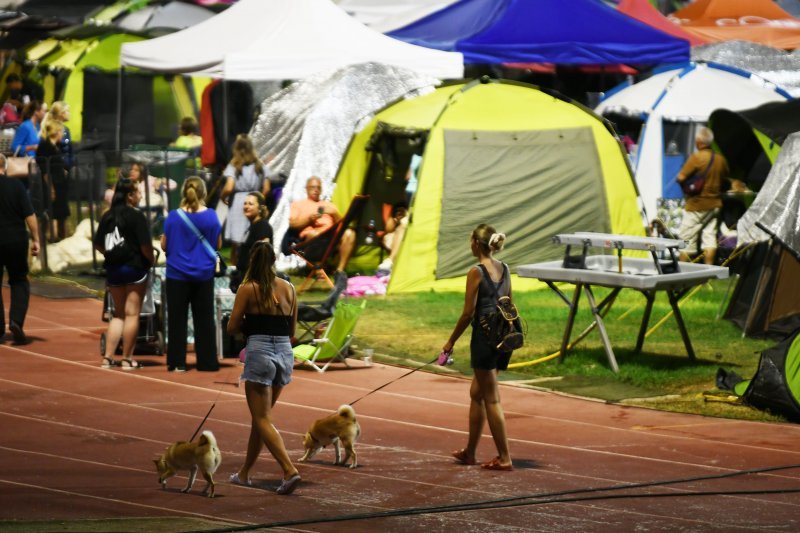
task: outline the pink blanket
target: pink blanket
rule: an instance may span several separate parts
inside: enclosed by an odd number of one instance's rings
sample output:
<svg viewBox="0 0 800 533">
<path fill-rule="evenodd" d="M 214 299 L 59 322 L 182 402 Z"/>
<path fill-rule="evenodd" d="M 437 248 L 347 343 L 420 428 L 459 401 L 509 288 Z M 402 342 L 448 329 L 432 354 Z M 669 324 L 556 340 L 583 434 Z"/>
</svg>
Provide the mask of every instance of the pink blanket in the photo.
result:
<svg viewBox="0 0 800 533">
<path fill-rule="evenodd" d="M 348 284 L 347 289 L 342 293 L 346 296 L 351 297 L 357 297 L 369 295 L 385 295 L 387 286 L 389 281 L 389 276 L 356 276 L 348 279 Z"/>
</svg>

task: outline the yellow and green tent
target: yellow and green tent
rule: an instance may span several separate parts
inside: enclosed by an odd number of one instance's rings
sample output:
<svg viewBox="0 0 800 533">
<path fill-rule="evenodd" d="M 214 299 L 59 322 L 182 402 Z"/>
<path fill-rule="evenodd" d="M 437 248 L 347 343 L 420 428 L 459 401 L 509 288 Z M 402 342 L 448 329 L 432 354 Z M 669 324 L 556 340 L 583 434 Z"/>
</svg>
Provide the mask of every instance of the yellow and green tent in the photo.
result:
<svg viewBox="0 0 800 533">
<path fill-rule="evenodd" d="M 396 261 L 388 289 L 389 293 L 464 290 L 466 272 L 474 262 L 468 241 L 471 232 L 479 223 L 488 223 L 507 235 L 506 248 L 497 256 L 514 270 L 518 265 L 561 258 L 564 249 L 551 244 L 551 236 L 564 232 L 585 231 L 645 235 L 636 188 L 627 159 L 610 124 L 583 106 L 559 94 L 522 83 L 484 78 L 472 81 L 446 84 L 423 96 L 398 101 L 378 112 L 352 139 L 337 173 L 333 201 L 344 213 L 354 194 L 367 193 L 371 197 L 359 227 L 371 219 L 380 220 L 384 204 L 391 204 L 404 197 L 408 167 L 414 153 L 423 157 L 417 173 L 418 185 L 411 202 L 409 224 Z M 514 279 L 515 291 L 540 285 L 529 279 Z"/>
<path fill-rule="evenodd" d="M 98 29 L 97 34 L 81 38 L 53 39 L 33 46 L 26 50 L 26 60 L 36 63 L 30 77 L 43 85 L 46 103 L 61 99 L 71 107 L 71 118 L 68 123 L 74 142 L 80 141 L 84 135 L 99 135 L 113 141 L 116 123 L 117 78 L 120 66 L 120 48 L 123 43 L 144 40 L 142 36 L 127 33 L 103 32 Z M 183 116 L 196 116 L 191 79 L 180 76 L 171 77 L 126 71 L 123 127 L 131 142 L 167 143 L 174 139 L 177 125 Z"/>
</svg>

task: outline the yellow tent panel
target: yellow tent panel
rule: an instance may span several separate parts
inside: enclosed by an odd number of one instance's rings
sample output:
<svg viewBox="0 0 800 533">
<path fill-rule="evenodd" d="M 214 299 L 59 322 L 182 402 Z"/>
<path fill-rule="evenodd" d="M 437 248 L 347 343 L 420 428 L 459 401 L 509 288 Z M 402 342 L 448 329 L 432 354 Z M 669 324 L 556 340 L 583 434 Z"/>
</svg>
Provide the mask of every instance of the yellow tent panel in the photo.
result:
<svg viewBox="0 0 800 533">
<path fill-rule="evenodd" d="M 468 233 L 479 223 L 498 224 L 498 230 L 508 232 L 508 243 L 519 242 L 517 248 L 498 256 L 513 267 L 564 252 L 549 245 L 549 238 L 558 232 L 582 230 L 644 235 L 644 225 L 630 168 L 620 145 L 609 125 L 589 110 L 557 94 L 550 94 L 529 85 L 492 79 L 447 85 L 423 96 L 394 103 L 376 114 L 373 120 L 352 139 L 336 177 L 333 200 L 343 212 L 354 194 L 368 192 L 386 201 L 380 187 L 391 187 L 389 174 L 404 174 L 403 155 L 386 152 L 403 143 L 393 141 L 382 145 L 382 138 L 419 131 L 424 139 L 421 165 L 417 173 L 418 186 L 410 207 L 410 220 L 393 272 L 388 292 L 414 292 L 424 290 L 463 290 L 469 263 Z M 515 280 L 515 290 L 523 290 L 541 285 L 527 279 Z"/>
</svg>

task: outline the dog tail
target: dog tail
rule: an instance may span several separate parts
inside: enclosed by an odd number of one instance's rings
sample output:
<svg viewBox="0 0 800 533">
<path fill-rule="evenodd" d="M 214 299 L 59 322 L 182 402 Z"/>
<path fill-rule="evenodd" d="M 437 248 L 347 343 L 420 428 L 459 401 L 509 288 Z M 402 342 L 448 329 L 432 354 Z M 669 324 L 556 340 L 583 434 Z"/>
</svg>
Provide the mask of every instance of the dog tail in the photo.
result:
<svg viewBox="0 0 800 533">
<path fill-rule="evenodd" d="M 339 407 L 338 412 L 339 415 L 345 418 L 348 418 L 355 421 L 355 412 L 353 408 L 348 404 L 344 404 Z"/>
<path fill-rule="evenodd" d="M 217 447 L 217 443 L 215 438 L 212 432 L 208 430 L 202 431 L 202 433 L 197 444 L 201 446 L 209 444 L 213 447 Z"/>
</svg>

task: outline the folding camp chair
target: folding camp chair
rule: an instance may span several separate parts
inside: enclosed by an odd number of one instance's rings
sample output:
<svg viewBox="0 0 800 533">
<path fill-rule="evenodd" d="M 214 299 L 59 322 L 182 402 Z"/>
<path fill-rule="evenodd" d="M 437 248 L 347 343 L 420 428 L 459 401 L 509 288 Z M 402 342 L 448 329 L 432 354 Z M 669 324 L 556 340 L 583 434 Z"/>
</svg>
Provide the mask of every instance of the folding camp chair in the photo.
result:
<svg viewBox="0 0 800 533">
<path fill-rule="evenodd" d="M 349 367 L 346 360 L 356 324 L 366 305 L 366 299 L 359 304 L 354 304 L 339 302 L 333 315 L 322 337 L 313 340 L 311 344 L 303 344 L 295 346 L 293 350 L 295 361 L 301 364 L 307 364 L 320 373 L 324 372 L 330 364 L 336 361 L 342 362 Z"/>
<path fill-rule="evenodd" d="M 335 286 L 325 271 L 325 265 L 336 253 L 342 236 L 347 228 L 360 217 L 370 195 L 355 195 L 347 211 L 340 221 L 324 232 L 317 236 L 295 244 L 291 248 L 292 253 L 303 259 L 310 266 L 310 271 L 297 291 L 302 292 L 308 289 L 318 280 L 324 280 L 331 289 Z M 320 250 L 320 244 L 328 242 L 320 256 L 316 257 L 315 251 Z"/>
<path fill-rule="evenodd" d="M 345 273 L 341 272 L 337 272 L 334 276 L 334 287 L 323 302 L 308 302 L 306 301 L 298 303 L 298 325 L 301 330 L 297 338 L 297 343 L 302 343 L 309 342 L 315 337 L 315 333 L 322 323 L 332 317 L 341 294 L 347 289 L 347 283 L 348 279 Z"/>
</svg>

